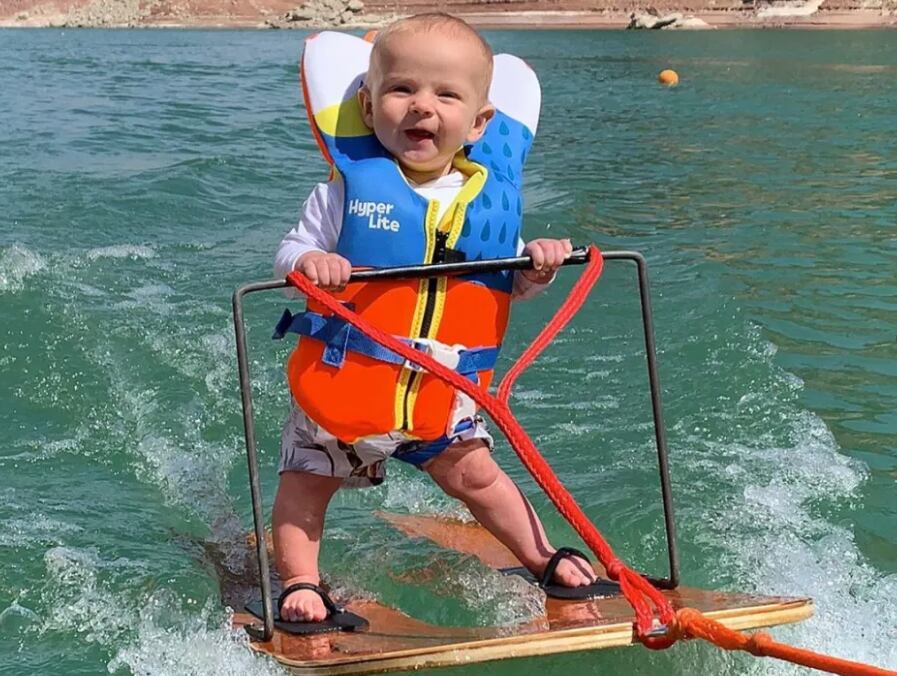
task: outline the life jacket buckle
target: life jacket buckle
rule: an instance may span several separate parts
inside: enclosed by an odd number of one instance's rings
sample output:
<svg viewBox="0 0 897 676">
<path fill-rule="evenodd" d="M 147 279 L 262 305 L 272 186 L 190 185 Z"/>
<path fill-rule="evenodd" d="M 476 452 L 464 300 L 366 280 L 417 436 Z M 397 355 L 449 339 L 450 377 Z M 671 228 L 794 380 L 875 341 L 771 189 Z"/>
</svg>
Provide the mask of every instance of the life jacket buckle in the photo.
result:
<svg viewBox="0 0 897 676">
<path fill-rule="evenodd" d="M 442 365 L 452 370 L 457 370 L 460 360 L 460 355 L 462 351 L 466 350 L 466 347 L 458 344 L 450 346 L 435 340 L 418 338 L 420 339 L 411 339 L 411 345 L 414 349 L 422 352 L 426 354 Z M 415 363 L 406 359 L 403 364 L 403 367 L 416 372 L 421 372 L 426 370 Z"/>
</svg>

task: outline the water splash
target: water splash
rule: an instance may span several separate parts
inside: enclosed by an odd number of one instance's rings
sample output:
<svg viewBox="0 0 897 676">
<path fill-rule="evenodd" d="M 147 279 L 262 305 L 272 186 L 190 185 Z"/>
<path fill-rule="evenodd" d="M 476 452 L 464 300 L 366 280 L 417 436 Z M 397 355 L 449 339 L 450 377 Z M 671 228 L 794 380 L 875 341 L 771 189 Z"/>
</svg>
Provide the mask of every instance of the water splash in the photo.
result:
<svg viewBox="0 0 897 676">
<path fill-rule="evenodd" d="M 250 650 L 245 632 L 231 630 L 232 612 L 222 609 L 216 597 L 203 602 L 181 596 L 163 587 L 146 593 L 132 587 L 123 594 L 120 587 L 121 578 L 135 576 L 142 570 L 141 564 L 124 559 L 108 561 L 92 550 L 56 547 L 46 553 L 47 584 L 42 592 L 45 614 L 39 626 L 40 635 L 64 632 L 76 635 L 82 641 L 96 644 L 115 653 L 107 666 L 110 673 L 128 670 L 132 673 L 157 676 L 216 673 L 261 676 L 273 676 L 286 673 L 271 660 L 257 655 Z M 17 615 L 26 620 L 36 615 L 30 612 L 16 611 Z M 12 610 L 7 609 L 7 622 L 12 622 Z"/>
<path fill-rule="evenodd" d="M 42 605 L 45 610 L 44 620 L 40 629 L 41 634 L 71 632 L 80 635 L 83 640 L 104 645 L 111 645 L 125 635 L 135 619 L 129 603 L 122 604 L 115 590 L 114 578 L 134 573 L 140 569 L 140 565 L 123 559 L 111 562 L 103 560 L 99 554 L 92 550 L 60 546 L 48 550 L 44 557 L 47 575 L 46 583 L 41 591 Z"/>
<path fill-rule="evenodd" d="M 542 591 L 518 576 L 505 576 L 484 566 L 472 558 L 468 558 L 463 565 L 457 568 L 448 582 L 449 590 L 453 596 L 462 600 L 468 608 L 475 613 L 476 621 L 479 626 L 502 626 L 511 628 L 515 625 L 525 623 L 545 616 L 545 596 Z"/>
<path fill-rule="evenodd" d="M 831 519 L 831 511 L 837 504 L 855 504 L 868 473 L 865 466 L 841 453 L 831 432 L 818 416 L 800 407 L 801 380 L 775 366 L 772 360 L 777 350 L 754 329 L 748 334 L 748 346 L 729 345 L 722 349 L 740 349 L 746 356 L 728 381 L 748 387 L 748 391 L 734 398 L 735 407 L 714 412 L 716 420 L 703 415 L 691 416 L 676 427 L 688 440 L 677 445 L 687 451 L 689 474 L 712 474 L 724 487 L 721 500 L 701 499 L 687 488 L 685 516 L 707 525 L 699 537 L 708 549 L 719 549 L 720 569 L 713 574 L 724 586 L 767 594 L 813 597 L 817 613 L 808 621 L 772 632 L 783 641 L 823 652 L 892 668 L 897 665 L 897 607 L 893 605 L 897 576 L 881 574 L 864 560 L 850 528 Z M 714 657 L 728 665 L 718 673 L 791 674 L 791 667 L 772 661 L 751 661 L 747 667 L 740 659 Z"/>
<path fill-rule="evenodd" d="M 257 654 L 249 649 L 249 642 L 245 632 L 229 630 L 231 623 L 231 613 L 223 613 L 211 600 L 200 608 L 180 609 L 178 599 L 165 592 L 151 598 L 141 610 L 136 628 L 136 635 L 130 644 L 119 650 L 108 666 L 109 673 L 127 671 L 137 676 L 204 676 L 208 674 L 267 676 L 282 676 L 288 672 L 269 658 Z"/>
<path fill-rule="evenodd" d="M 382 497 L 382 508 L 388 511 L 405 512 L 415 514 L 435 514 L 463 520 L 471 520 L 471 515 L 460 502 L 446 495 L 437 488 L 429 477 L 424 475 L 415 476 L 406 474 L 396 467 L 389 467 L 390 475 L 385 484 L 386 495 Z"/>
<path fill-rule="evenodd" d="M 24 287 L 26 279 L 44 270 L 47 266 L 46 260 L 40 255 L 21 245 L 15 244 L 10 247 L 0 251 L 0 293 L 21 291 Z"/>
<path fill-rule="evenodd" d="M 95 261 L 99 259 L 119 259 L 142 260 L 150 259 L 156 257 L 156 252 L 154 248 L 146 245 L 120 244 L 105 246 L 91 249 L 86 252 L 85 257 L 88 261 Z"/>
</svg>

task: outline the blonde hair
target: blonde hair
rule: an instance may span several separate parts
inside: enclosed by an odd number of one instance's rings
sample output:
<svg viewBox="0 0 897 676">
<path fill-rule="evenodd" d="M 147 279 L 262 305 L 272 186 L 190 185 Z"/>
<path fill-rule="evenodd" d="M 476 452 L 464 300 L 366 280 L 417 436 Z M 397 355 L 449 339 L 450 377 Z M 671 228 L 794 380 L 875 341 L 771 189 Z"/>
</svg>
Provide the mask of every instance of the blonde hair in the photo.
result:
<svg viewBox="0 0 897 676">
<path fill-rule="evenodd" d="M 484 101 L 488 98 L 488 92 L 492 80 L 493 62 L 493 51 L 487 42 L 475 29 L 462 19 L 443 12 L 433 12 L 414 15 L 394 22 L 376 34 L 371 54 L 368 79 L 372 80 L 379 72 L 379 58 L 382 51 L 392 38 L 403 33 L 414 32 L 444 31 L 454 36 L 471 40 L 477 47 L 483 59 L 483 76 L 480 83 L 482 96 Z"/>
</svg>

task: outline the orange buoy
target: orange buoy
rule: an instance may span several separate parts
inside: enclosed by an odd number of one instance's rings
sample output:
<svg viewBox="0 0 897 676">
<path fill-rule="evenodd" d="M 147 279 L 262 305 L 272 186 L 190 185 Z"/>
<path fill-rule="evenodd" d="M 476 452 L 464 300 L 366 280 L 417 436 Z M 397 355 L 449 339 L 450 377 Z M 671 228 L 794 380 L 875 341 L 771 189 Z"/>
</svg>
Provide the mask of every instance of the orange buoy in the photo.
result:
<svg viewBox="0 0 897 676">
<path fill-rule="evenodd" d="M 677 85 L 679 81 L 679 77 L 676 71 L 669 69 L 665 69 L 659 73 L 658 77 L 658 81 L 663 85 L 668 86 L 673 86 Z"/>
</svg>

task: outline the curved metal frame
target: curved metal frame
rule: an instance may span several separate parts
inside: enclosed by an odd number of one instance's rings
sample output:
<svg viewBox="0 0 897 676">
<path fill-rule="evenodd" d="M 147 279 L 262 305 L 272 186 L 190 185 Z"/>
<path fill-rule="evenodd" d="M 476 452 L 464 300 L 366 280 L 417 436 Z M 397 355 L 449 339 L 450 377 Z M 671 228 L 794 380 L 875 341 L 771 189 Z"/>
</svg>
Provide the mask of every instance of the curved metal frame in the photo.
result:
<svg viewBox="0 0 897 676">
<path fill-rule="evenodd" d="M 247 459 L 263 608 L 263 626 L 246 625 L 246 632 L 255 640 L 268 641 L 273 635 L 274 627 L 270 572 L 265 533 L 264 515 L 258 469 L 246 335 L 243 314 L 243 299 L 248 293 L 287 288 L 288 282 L 282 280 L 250 283 L 236 289 L 232 299 Z M 627 260 L 636 263 L 657 452 L 670 573 L 667 578 L 649 578 L 658 588 L 673 589 L 679 585 L 679 560 L 672 503 L 667 446 L 656 357 L 652 316 L 648 283 L 647 262 L 641 253 L 628 251 L 602 252 L 604 260 Z M 529 257 L 512 258 L 467 262 L 412 266 L 361 271 L 352 274 L 351 281 L 379 279 L 415 278 L 463 274 L 475 272 L 530 268 L 532 263 Z M 588 249 L 578 247 L 564 265 L 582 264 L 588 260 Z"/>
</svg>

